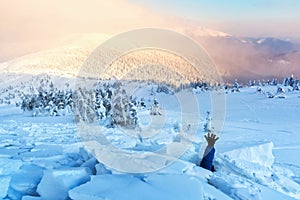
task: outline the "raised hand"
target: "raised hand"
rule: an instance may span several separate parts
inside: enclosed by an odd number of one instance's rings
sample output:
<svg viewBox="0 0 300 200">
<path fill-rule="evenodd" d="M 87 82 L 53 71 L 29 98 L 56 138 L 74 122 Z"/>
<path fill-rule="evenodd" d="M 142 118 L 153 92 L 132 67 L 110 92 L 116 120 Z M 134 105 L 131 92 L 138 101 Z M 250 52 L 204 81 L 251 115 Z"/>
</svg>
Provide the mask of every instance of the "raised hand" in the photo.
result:
<svg viewBox="0 0 300 200">
<path fill-rule="evenodd" d="M 209 146 L 213 147 L 215 144 L 215 142 L 220 138 L 218 137 L 214 134 L 210 132 L 207 133 L 209 134 L 205 135 L 206 141 L 207 139 L 208 146 Z"/>
</svg>

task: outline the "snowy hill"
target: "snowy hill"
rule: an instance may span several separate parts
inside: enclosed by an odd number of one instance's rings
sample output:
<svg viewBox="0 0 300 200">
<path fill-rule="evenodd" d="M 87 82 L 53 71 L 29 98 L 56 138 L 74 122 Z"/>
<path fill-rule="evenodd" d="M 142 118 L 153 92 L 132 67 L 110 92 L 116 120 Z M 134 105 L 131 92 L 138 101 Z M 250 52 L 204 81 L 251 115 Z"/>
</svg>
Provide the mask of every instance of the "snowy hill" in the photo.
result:
<svg viewBox="0 0 300 200">
<path fill-rule="evenodd" d="M 299 59 L 300 49 L 298 45 L 290 41 L 285 41 L 273 38 L 240 38 L 221 32 L 201 27 L 194 27 L 187 29 L 176 30 L 190 36 L 201 44 L 206 50 L 216 64 L 221 75 L 225 81 L 237 79 L 245 81 L 252 79 L 264 79 L 276 77 L 282 78 L 291 74 L 299 75 L 299 67 L 300 61 Z M 0 69 L 4 72 L 14 73 L 33 74 L 47 73 L 48 74 L 69 77 L 73 77 L 77 76 L 81 66 L 93 50 L 104 41 L 110 37 L 106 35 L 96 34 L 91 35 L 78 35 L 71 37 L 65 42 L 64 46 L 23 56 L 0 64 Z M 161 60 L 161 54 L 153 54 L 151 60 Z M 134 59 L 142 59 L 142 63 L 148 60 L 141 54 Z M 121 71 L 119 69 L 112 72 L 117 75 Z M 207 74 L 207 70 L 203 69 L 203 74 Z M 182 63 L 178 62 L 174 65 L 181 65 Z M 124 63 L 121 63 L 121 67 L 124 67 Z M 194 75 L 191 71 L 190 75 Z M 169 60 L 172 60 L 169 55 Z M 181 70 L 180 73 L 185 72 Z"/>
<path fill-rule="evenodd" d="M 119 79 L 125 75 L 126 75 L 127 79 L 144 80 L 154 80 L 160 82 L 167 80 L 178 85 L 181 83 L 187 83 L 198 79 L 210 82 L 214 82 L 218 79 L 209 74 L 216 73 L 212 69 L 208 69 L 207 66 L 200 66 L 201 70 L 200 76 L 194 67 L 179 55 L 176 55 L 171 52 L 156 49 L 148 51 L 144 50 L 129 53 L 123 56 L 111 64 L 111 68 L 104 74 L 98 74 L 98 68 L 104 67 L 97 65 L 95 69 L 91 69 L 88 76 L 92 77 L 95 75 L 99 78 L 103 78 L 107 79 L 114 78 Z M 92 35 L 92 38 L 88 35 L 80 35 L 80 36 L 70 39 L 69 44 L 58 48 L 43 51 L 17 58 L 0 64 L 3 73 L 30 74 L 36 75 L 41 74 L 47 74 L 55 76 L 70 77 L 81 77 L 82 73 L 85 69 L 83 66 L 84 62 L 97 46 L 101 44 L 108 37 L 101 35 Z M 200 32 L 205 35 L 214 35 L 212 36 L 224 35 L 223 33 L 202 28 Z M 102 60 L 101 55 L 97 59 Z M 204 62 L 208 62 L 205 57 Z M 88 43 L 83 40 L 88 40 Z M 114 52 L 114 49 L 109 50 Z M 143 69 L 137 68 L 142 67 Z"/>
<path fill-rule="evenodd" d="M 35 75 L 42 74 L 47 74 L 56 76 L 71 77 L 75 77 L 84 61 L 93 50 L 94 48 L 109 37 L 107 35 L 99 34 L 90 34 L 88 35 L 77 35 L 70 37 L 70 39 L 66 40 L 66 44 L 64 46 L 27 55 L 2 63 L 0 63 L 1 72 L 9 73 L 26 74 L 31 74 Z"/>
<path fill-rule="evenodd" d="M 282 86 L 286 92 L 284 98 L 264 96 L 269 92 L 276 94 L 277 86 L 261 86 L 262 92 L 258 92 L 256 87 L 240 88 L 240 92 L 227 92 L 226 97 L 226 119 L 219 140 L 216 145 L 216 155 L 214 163 L 216 171 L 213 173 L 195 165 L 201 152 L 201 147 L 206 145 L 203 128 L 207 111 L 211 110 L 211 95 L 209 91 L 187 90 L 183 92 L 185 99 L 181 104 L 176 101 L 178 95 L 156 92 L 151 84 L 142 83 L 134 93 L 136 97 L 145 99 L 145 108 L 137 109 L 141 130 L 146 130 L 143 136 L 136 136 L 134 132 L 124 132 L 124 129 L 101 126 L 101 136 L 97 130 L 86 125 L 84 130 L 75 123 L 73 115 L 47 116 L 33 116 L 13 104 L 0 106 L 0 138 L 2 142 L 0 146 L 0 198 L 9 199 L 139 199 L 215 199 L 219 200 L 234 199 L 249 199 L 253 200 L 266 199 L 300 199 L 299 150 L 298 121 L 300 92 L 289 90 L 290 86 Z M 1 94 L 17 94 L 18 89 L 28 93 L 32 85 L 38 88 L 42 80 L 52 80 L 57 86 L 66 87 L 61 83 L 67 83 L 68 79 L 44 75 L 31 78 L 14 77 L 14 87 L 9 87 L 10 83 L 3 81 L 7 87 L 2 88 Z M 165 112 L 163 116 L 150 116 L 150 107 L 155 97 Z M 199 104 L 199 112 L 191 106 L 189 94 L 195 95 Z M 142 171 L 150 171 L 153 173 L 127 173 L 114 167 L 125 169 L 138 169 Z M 187 120 L 183 121 L 181 117 L 184 112 L 190 112 Z M 200 115 L 198 123 L 193 123 L 195 112 Z M 190 144 L 181 156 L 177 155 L 186 144 Z M 125 87 L 132 87 L 133 81 Z M 188 110 L 180 110 L 183 106 Z M 190 130 L 197 130 L 193 134 Z M 103 143 L 103 136 L 107 140 Z M 162 121 L 164 126 L 159 126 Z M 21 81 L 25 84 L 16 83 Z"/>
</svg>

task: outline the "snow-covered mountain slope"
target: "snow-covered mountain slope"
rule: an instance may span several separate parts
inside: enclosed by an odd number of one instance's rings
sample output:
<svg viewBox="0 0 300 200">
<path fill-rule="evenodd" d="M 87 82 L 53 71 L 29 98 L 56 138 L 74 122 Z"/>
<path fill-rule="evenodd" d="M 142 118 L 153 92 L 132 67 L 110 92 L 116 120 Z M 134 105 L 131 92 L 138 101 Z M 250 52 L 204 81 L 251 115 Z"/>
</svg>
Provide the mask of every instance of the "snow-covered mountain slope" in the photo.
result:
<svg viewBox="0 0 300 200">
<path fill-rule="evenodd" d="M 281 78 L 293 74 L 297 76 L 300 74 L 299 66 L 300 62 L 299 54 L 300 50 L 299 46 L 290 41 L 285 41 L 273 38 L 253 39 L 255 38 L 238 38 L 225 33 L 201 27 L 192 27 L 188 29 L 184 28 L 176 30 L 181 32 L 199 42 L 205 49 L 217 66 L 219 72 L 225 81 L 237 78 L 246 82 L 249 79 L 259 79 L 276 77 Z M 0 68 L 2 72 L 7 72 L 29 74 L 36 74 L 45 73 L 58 76 L 73 77 L 77 76 L 83 63 L 93 51 L 98 46 L 104 41 L 110 37 L 106 35 L 96 34 L 92 35 L 80 35 L 74 36 L 68 39 L 64 46 L 23 56 L 0 64 Z M 124 63 L 117 63 L 122 65 L 112 73 L 108 74 L 113 76 L 118 77 L 117 73 L 122 73 L 120 69 L 125 67 L 126 63 L 130 63 L 128 60 Z M 141 63 L 149 62 L 149 58 L 145 58 L 143 54 L 134 58 L 139 59 Z M 151 57 L 153 65 L 153 60 L 162 60 L 163 55 L 159 54 L 155 54 Z M 207 70 L 203 68 L 202 73 L 207 74 Z M 170 68 L 178 72 L 172 65 Z M 186 74 L 181 69 L 180 74 Z M 177 65 L 181 65 L 181 62 L 177 62 Z M 172 60 L 170 54 L 168 59 Z M 188 75 L 192 76 L 195 74 L 191 73 Z"/>
<path fill-rule="evenodd" d="M 287 40 L 283 40 L 275 38 L 268 37 L 266 38 L 252 39 L 253 42 L 257 44 L 259 44 L 257 45 L 264 48 L 268 51 L 275 55 L 279 55 L 281 54 L 288 53 L 300 50 L 300 45 Z M 250 40 L 251 42 L 251 39 Z"/>
<path fill-rule="evenodd" d="M 89 76 L 97 75 L 97 78 L 128 78 L 138 80 L 154 80 L 160 82 L 164 82 L 167 80 L 178 85 L 181 83 L 188 83 L 195 80 L 204 80 L 210 82 L 216 82 L 218 76 L 210 75 L 208 74 L 217 74 L 214 69 L 210 69 L 206 66 L 200 66 L 200 74 L 189 62 L 179 55 L 166 51 L 157 49 L 155 50 L 141 50 L 128 53 L 113 62 L 110 69 L 103 74 L 98 74 L 98 69 L 102 67 L 102 66 L 97 65 L 95 69 L 88 66 L 89 70 Z M 81 72 L 86 70 L 86 66 L 82 66 L 84 62 L 98 45 L 100 45 L 108 37 L 98 36 L 99 37 L 94 36 L 91 38 L 85 35 L 79 35 L 79 41 L 83 40 L 81 37 L 89 39 L 89 43 L 81 42 L 77 42 L 74 38 L 70 40 L 70 44 L 59 48 L 43 51 L 28 55 L 0 64 L 1 72 L 12 73 L 33 74 L 35 75 L 44 73 L 56 76 L 73 77 L 82 76 Z M 220 33 L 223 37 L 223 33 L 203 28 L 201 28 L 199 32 L 203 35 L 217 37 Z M 209 64 L 207 55 L 203 60 L 203 62 Z M 95 59 L 103 60 L 102 54 Z M 211 61 L 210 65 L 214 65 Z"/>
<path fill-rule="evenodd" d="M 11 73 L 26 74 L 31 74 L 36 75 L 44 73 L 50 75 L 68 77 L 72 77 L 76 76 L 81 66 L 90 53 L 97 47 L 97 45 L 106 40 L 108 37 L 107 35 L 99 34 L 93 34 L 89 35 L 75 35 L 67 39 L 64 46 L 27 55 L 0 64 L 1 72 Z"/>
</svg>

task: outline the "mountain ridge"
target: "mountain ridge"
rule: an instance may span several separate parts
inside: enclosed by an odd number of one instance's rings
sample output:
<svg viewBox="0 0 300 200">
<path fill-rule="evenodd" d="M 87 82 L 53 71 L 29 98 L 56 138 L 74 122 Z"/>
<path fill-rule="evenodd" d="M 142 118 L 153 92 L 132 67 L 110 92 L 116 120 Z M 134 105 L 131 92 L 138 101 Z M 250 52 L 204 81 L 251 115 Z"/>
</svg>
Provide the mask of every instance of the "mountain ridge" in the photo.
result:
<svg viewBox="0 0 300 200">
<path fill-rule="evenodd" d="M 270 77 L 283 77 L 292 74 L 299 76 L 300 54 L 300 45 L 291 41 L 286 41 L 279 39 L 270 37 L 260 38 L 248 38 L 236 37 L 229 34 L 202 27 L 191 27 L 188 29 L 181 29 L 176 31 L 183 32 L 201 45 L 208 53 L 217 66 L 221 76 L 226 81 L 237 79 L 241 80 L 266 78 Z M 98 34 L 81 34 L 73 35 L 62 47 L 41 51 L 23 56 L 1 63 L 0 64 L 1 71 L 7 73 L 22 73 L 37 74 L 46 73 L 52 75 L 56 75 L 70 77 L 76 77 L 83 63 L 96 47 L 110 37 L 108 35 Z"/>
</svg>

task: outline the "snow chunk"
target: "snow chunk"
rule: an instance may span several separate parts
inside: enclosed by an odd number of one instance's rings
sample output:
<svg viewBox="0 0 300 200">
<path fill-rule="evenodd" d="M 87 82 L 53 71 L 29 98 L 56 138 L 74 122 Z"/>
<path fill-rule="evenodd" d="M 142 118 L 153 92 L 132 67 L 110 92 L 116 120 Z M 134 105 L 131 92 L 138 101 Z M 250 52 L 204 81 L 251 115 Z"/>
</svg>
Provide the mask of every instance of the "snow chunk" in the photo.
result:
<svg viewBox="0 0 300 200">
<path fill-rule="evenodd" d="M 22 197 L 22 200 L 44 200 L 40 197 L 32 196 L 26 196 Z"/>
<path fill-rule="evenodd" d="M 224 193 L 220 190 L 210 184 L 202 184 L 203 187 L 204 199 L 211 200 L 232 200 L 232 198 L 228 196 L 228 195 Z"/>
<path fill-rule="evenodd" d="M 96 173 L 96 175 L 107 174 L 111 174 L 111 171 L 106 168 L 102 163 L 99 163 L 95 165 Z"/>
<path fill-rule="evenodd" d="M 164 168 L 158 171 L 158 173 L 163 174 L 184 174 L 196 177 L 200 180 L 204 181 L 205 183 L 209 179 L 212 174 L 212 172 L 201 167 L 197 166 L 193 163 L 185 161 L 179 159 L 169 164 Z"/>
<path fill-rule="evenodd" d="M 41 196 L 44 200 L 51 199 L 66 199 L 68 196 L 68 191 L 76 186 L 80 185 L 90 180 L 90 171 L 88 168 L 82 167 L 78 167 L 76 168 L 68 168 L 64 169 L 48 170 L 44 171 L 44 175 L 39 185 L 38 186 L 37 191 Z"/>
<path fill-rule="evenodd" d="M 0 174 L 2 175 L 6 175 L 13 174 L 13 173 L 18 171 L 18 170 L 22 165 L 23 164 L 21 160 L 8 159 L 4 158 L 0 158 Z"/>
<path fill-rule="evenodd" d="M 230 196 L 235 199 L 251 199 L 255 200 L 264 199 L 276 199 L 289 200 L 293 199 L 293 198 L 271 189 L 265 186 L 256 183 L 250 180 L 237 175 L 231 174 L 218 173 L 216 172 L 209 181 L 214 186 Z"/>
<path fill-rule="evenodd" d="M 91 158 L 82 164 L 81 167 L 86 167 L 90 169 L 93 173 L 93 174 L 97 174 L 96 173 L 95 165 L 99 162 L 94 158 L 93 157 Z"/>
<path fill-rule="evenodd" d="M 22 156 L 31 157 L 46 157 L 59 155 L 63 154 L 63 150 L 61 145 L 50 145 L 42 144 L 35 147 L 29 152 L 23 153 Z"/>
<path fill-rule="evenodd" d="M 6 176 L 0 175 L 0 198 L 5 198 L 7 194 L 11 178 L 9 177 L 11 176 Z"/>
<path fill-rule="evenodd" d="M 272 153 L 273 145 L 272 141 L 268 143 L 265 143 L 253 146 L 237 149 L 231 151 L 225 152 L 221 154 L 224 158 L 238 162 L 246 161 L 251 163 L 255 163 L 265 167 L 270 168 L 274 162 L 274 157 Z"/>
<path fill-rule="evenodd" d="M 13 174 L 10 184 L 11 189 L 9 193 L 9 197 L 11 193 L 15 193 L 11 195 L 16 196 L 16 193 L 18 193 L 18 196 L 29 195 L 36 195 L 36 188 L 42 177 L 43 173 L 43 168 L 40 167 L 35 165 L 23 165 L 17 173 Z"/>
<path fill-rule="evenodd" d="M 106 175 L 92 176 L 91 181 L 85 184 L 73 189 L 69 193 L 70 197 L 75 200 L 88 199 L 93 200 L 106 199 L 115 200 L 113 199 L 119 200 L 120 199 L 124 200 L 131 199 L 129 200 L 140 199 L 148 200 L 157 199 L 188 199 L 192 200 L 195 199 L 199 200 L 203 199 L 203 192 L 201 182 L 195 178 L 190 176 L 185 175 L 165 174 L 164 175 L 156 174 L 149 175 L 141 178 L 130 175 L 110 175 Z"/>
<path fill-rule="evenodd" d="M 74 143 L 68 144 L 64 144 L 62 148 L 63 148 L 63 152 L 66 153 L 74 153 L 78 154 L 79 152 L 83 150 L 83 143 L 81 142 L 76 142 Z"/>
</svg>

